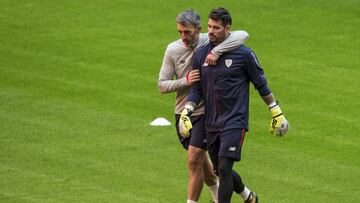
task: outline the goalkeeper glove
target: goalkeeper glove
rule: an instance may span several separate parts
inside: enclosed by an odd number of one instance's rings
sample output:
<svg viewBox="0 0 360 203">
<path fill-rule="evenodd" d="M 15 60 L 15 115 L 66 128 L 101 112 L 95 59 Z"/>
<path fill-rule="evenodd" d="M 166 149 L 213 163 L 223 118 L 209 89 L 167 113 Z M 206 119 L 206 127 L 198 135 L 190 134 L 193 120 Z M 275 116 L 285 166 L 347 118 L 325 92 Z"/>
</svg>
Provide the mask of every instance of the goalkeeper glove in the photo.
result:
<svg viewBox="0 0 360 203">
<path fill-rule="evenodd" d="M 284 116 L 278 104 L 276 103 L 274 106 L 270 107 L 270 111 L 272 116 L 272 120 L 271 121 L 269 130 L 271 134 L 275 134 L 275 135 L 280 137 L 286 134 L 286 133 L 290 127 L 289 123 L 288 122 Z"/>
<path fill-rule="evenodd" d="M 179 122 L 179 130 L 180 134 L 184 137 L 189 137 L 190 135 L 190 131 L 192 128 L 192 124 L 190 118 L 192 112 L 194 108 L 193 107 L 189 105 L 185 105 L 185 108 L 182 110 Z"/>
</svg>

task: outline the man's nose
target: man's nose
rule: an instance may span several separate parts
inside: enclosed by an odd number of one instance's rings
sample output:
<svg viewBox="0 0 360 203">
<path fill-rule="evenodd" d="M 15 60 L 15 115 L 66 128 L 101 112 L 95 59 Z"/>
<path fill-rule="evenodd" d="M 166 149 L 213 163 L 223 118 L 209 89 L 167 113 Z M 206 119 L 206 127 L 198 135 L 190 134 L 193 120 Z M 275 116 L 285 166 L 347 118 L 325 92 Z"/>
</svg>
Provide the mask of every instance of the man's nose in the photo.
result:
<svg viewBox="0 0 360 203">
<path fill-rule="evenodd" d="M 182 39 L 186 39 L 186 35 L 183 33 L 181 33 L 181 37 Z"/>
<path fill-rule="evenodd" d="M 212 28 L 208 28 L 208 32 L 209 34 L 214 32 Z"/>
</svg>

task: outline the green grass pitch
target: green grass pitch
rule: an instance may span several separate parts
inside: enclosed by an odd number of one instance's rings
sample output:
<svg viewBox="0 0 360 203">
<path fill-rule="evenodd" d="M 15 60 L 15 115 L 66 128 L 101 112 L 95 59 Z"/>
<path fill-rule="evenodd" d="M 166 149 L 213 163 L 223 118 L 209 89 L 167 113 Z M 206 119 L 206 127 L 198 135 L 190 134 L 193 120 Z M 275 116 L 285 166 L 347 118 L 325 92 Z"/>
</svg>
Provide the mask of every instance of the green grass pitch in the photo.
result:
<svg viewBox="0 0 360 203">
<path fill-rule="evenodd" d="M 233 29 L 245 29 L 251 36 L 247 44 L 256 52 L 268 79 L 271 88 L 291 124 L 291 129 L 286 137 L 278 139 L 268 134 L 270 114 L 255 90 L 251 89 L 250 129 L 243 146 L 243 160 L 234 167 L 242 176 L 247 185 L 259 194 L 262 202 L 360 202 L 360 118 L 360 38 L 360 2 L 356 0 L 328 0 L 300 1 L 288 0 L 271 1 L 261 0 L 197 1 L 81 0 L 74 1 L 0 0 L 0 202 L 72 202 L 177 203 L 186 201 L 187 170 L 185 152 L 178 143 L 173 127 L 150 127 L 149 123 L 156 117 L 164 117 L 174 123 L 173 112 L 175 94 L 161 95 L 157 89 L 158 74 L 166 44 L 178 38 L 175 23 L 176 14 L 187 8 L 194 8 L 201 14 L 204 33 L 206 29 L 207 14 L 214 7 L 223 6 L 229 9 L 233 17 Z M 204 187 L 200 202 L 205 203 L 212 199 L 208 189 Z M 234 195 L 232 202 L 241 202 L 238 196 Z"/>
</svg>

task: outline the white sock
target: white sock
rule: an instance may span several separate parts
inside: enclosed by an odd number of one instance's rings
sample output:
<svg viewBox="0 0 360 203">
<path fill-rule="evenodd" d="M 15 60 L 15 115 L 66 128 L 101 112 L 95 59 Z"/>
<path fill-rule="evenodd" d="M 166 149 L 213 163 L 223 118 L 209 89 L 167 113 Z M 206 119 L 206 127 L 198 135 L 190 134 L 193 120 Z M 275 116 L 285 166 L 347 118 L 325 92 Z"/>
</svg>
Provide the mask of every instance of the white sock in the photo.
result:
<svg viewBox="0 0 360 203">
<path fill-rule="evenodd" d="M 198 203 L 196 201 L 190 200 L 188 198 L 187 203 Z"/>
<path fill-rule="evenodd" d="M 240 194 L 240 195 L 243 199 L 245 202 L 247 200 L 251 192 L 245 185 L 244 189 Z"/>
<path fill-rule="evenodd" d="M 216 203 L 218 203 L 218 193 L 219 183 L 218 181 L 215 185 L 209 186 L 208 186 L 211 192 L 213 199 L 215 202 Z"/>
</svg>

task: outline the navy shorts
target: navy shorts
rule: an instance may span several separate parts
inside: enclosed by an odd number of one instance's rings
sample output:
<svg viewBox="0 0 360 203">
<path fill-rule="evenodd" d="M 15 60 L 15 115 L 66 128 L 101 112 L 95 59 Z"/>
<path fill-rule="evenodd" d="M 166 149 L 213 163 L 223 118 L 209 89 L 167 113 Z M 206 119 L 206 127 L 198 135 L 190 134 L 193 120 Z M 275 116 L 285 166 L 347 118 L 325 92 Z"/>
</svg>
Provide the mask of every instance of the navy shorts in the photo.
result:
<svg viewBox="0 0 360 203">
<path fill-rule="evenodd" d="M 178 127 L 180 116 L 179 114 L 175 114 L 176 125 L 176 129 L 179 140 L 185 149 L 188 149 L 189 145 L 200 148 L 206 150 L 207 148 L 207 142 L 205 132 L 205 128 L 204 119 L 203 115 L 197 116 L 191 116 L 190 119 L 192 123 L 193 127 L 190 132 L 190 136 L 185 138 L 179 133 L 179 129 Z"/>
<path fill-rule="evenodd" d="M 218 160 L 218 157 L 227 157 L 232 158 L 236 161 L 240 161 L 241 159 L 241 150 L 243 142 L 245 137 L 246 129 L 229 129 L 231 130 L 215 131 L 208 131 L 206 135 L 208 143 L 208 151 L 210 156 L 212 160 Z"/>
</svg>

